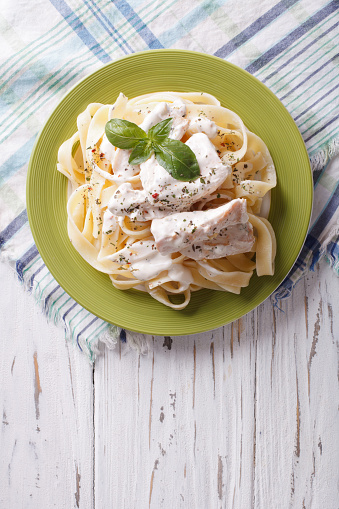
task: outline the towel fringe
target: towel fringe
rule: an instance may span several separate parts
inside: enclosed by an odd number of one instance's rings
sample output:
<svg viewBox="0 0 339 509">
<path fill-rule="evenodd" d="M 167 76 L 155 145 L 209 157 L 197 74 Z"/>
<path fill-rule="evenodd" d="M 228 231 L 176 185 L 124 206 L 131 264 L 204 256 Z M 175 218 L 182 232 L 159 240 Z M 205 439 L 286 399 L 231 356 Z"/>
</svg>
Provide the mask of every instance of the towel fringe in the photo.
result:
<svg viewBox="0 0 339 509">
<path fill-rule="evenodd" d="M 149 355 L 153 350 L 153 336 L 150 336 L 129 331 L 126 331 L 126 342 L 130 349 L 134 350 L 138 353 L 142 355 Z"/>
<path fill-rule="evenodd" d="M 339 136 L 330 141 L 326 146 L 315 154 L 310 158 L 310 162 L 313 172 L 321 170 L 332 158 L 339 154 Z"/>
</svg>

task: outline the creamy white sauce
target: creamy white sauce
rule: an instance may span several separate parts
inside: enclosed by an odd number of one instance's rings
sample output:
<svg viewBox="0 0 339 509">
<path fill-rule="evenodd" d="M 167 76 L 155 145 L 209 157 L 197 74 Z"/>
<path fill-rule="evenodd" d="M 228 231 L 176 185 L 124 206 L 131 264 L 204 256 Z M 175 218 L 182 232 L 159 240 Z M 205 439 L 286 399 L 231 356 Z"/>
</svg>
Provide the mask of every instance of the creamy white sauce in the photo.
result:
<svg viewBox="0 0 339 509">
<path fill-rule="evenodd" d="M 102 231 L 104 234 L 108 234 L 112 232 L 117 229 L 118 224 L 116 216 L 113 214 L 108 210 L 104 211 L 103 220 Z"/>
<path fill-rule="evenodd" d="M 186 119 L 182 117 L 174 117 L 172 123 L 171 130 L 169 136 L 169 138 L 176 140 L 181 140 L 187 130 L 189 126 L 189 120 Z"/>
<path fill-rule="evenodd" d="M 131 165 L 129 162 L 129 158 L 132 150 L 117 149 L 115 152 L 114 159 L 112 163 L 113 173 L 115 178 L 117 182 L 126 182 L 132 177 L 136 175 L 140 172 L 140 165 Z"/>
<path fill-rule="evenodd" d="M 197 117 L 193 118 L 190 122 L 189 128 L 190 132 L 195 133 L 204 133 L 211 139 L 215 138 L 217 135 L 218 130 L 217 126 L 214 122 L 203 116 L 199 117 Z"/>
<path fill-rule="evenodd" d="M 110 212 L 118 216 L 127 216 L 134 220 L 138 220 L 143 221 L 151 219 L 154 217 L 147 201 L 147 196 L 145 191 L 143 190 L 134 189 L 131 183 L 127 182 L 120 185 L 111 198 L 108 205 Z"/>
<path fill-rule="evenodd" d="M 187 285 L 194 283 L 194 279 L 190 270 L 186 267 L 181 264 L 177 263 L 176 264 L 172 264 L 172 265 L 168 273 L 169 278 L 173 281 L 178 281 L 182 284 Z"/>
<path fill-rule="evenodd" d="M 156 287 L 168 282 L 175 281 L 177 284 L 177 290 L 181 292 L 186 290 L 190 284 L 194 283 L 194 279 L 190 270 L 190 269 L 184 266 L 180 263 L 176 263 L 171 266 L 171 268 L 167 271 L 160 277 L 159 277 L 154 281 L 149 284 L 149 288 L 152 289 L 156 288 Z"/>
<path fill-rule="evenodd" d="M 101 142 L 99 151 L 104 154 L 104 156 L 111 164 L 112 162 L 114 157 L 115 151 L 115 147 L 111 144 L 107 138 L 106 134 L 104 134 Z"/>
<path fill-rule="evenodd" d="M 167 105 L 165 102 L 161 102 L 163 103 L 160 103 L 147 115 L 143 121 L 139 126 L 142 129 L 146 132 L 152 127 L 166 118 L 169 118 Z"/>
<path fill-rule="evenodd" d="M 109 257 L 113 261 L 118 263 L 121 265 L 127 265 L 137 279 L 144 281 L 152 279 L 164 271 L 171 269 L 173 261 L 170 255 L 161 255 L 157 250 L 153 240 L 142 240 L 134 243 L 126 247 Z"/>
<path fill-rule="evenodd" d="M 168 107 L 170 115 L 170 116 L 174 117 L 176 116 L 181 117 L 185 115 L 186 113 L 186 105 L 184 101 L 180 98 L 178 98 L 172 103 L 168 103 Z"/>
<path fill-rule="evenodd" d="M 220 159 L 216 148 L 209 139 L 207 135 L 203 133 L 196 133 L 191 136 L 186 143 L 195 154 L 199 165 L 202 177 L 210 178 L 210 180 L 214 182 L 218 179 L 212 175 L 219 175 L 225 179 L 232 169 L 229 165 L 225 165 Z"/>
<path fill-rule="evenodd" d="M 163 120 L 172 117 L 181 117 L 185 115 L 186 111 L 186 105 L 182 100 L 178 99 L 171 104 L 164 102 L 159 103 L 145 118 L 139 126 L 142 129 L 146 132 L 152 127 Z"/>
</svg>

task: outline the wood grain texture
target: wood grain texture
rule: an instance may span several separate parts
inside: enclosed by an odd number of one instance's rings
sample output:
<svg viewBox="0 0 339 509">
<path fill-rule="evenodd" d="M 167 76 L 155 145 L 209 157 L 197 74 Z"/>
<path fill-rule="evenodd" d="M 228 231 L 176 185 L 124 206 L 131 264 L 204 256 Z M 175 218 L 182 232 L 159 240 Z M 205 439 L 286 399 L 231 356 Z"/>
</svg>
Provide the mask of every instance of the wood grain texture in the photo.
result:
<svg viewBox="0 0 339 509">
<path fill-rule="evenodd" d="M 153 337 L 153 352 L 148 356 L 139 356 L 123 347 L 120 352 L 106 352 L 97 360 L 95 373 L 96 413 L 96 429 L 100 426 L 100 434 L 96 435 L 96 478 L 104 476 L 103 481 L 96 485 L 96 508 L 100 509 L 106 506 L 133 508 L 250 508 L 261 509 L 274 508 L 337 509 L 339 452 L 338 439 L 339 423 L 337 409 L 338 398 L 337 359 L 339 320 L 333 310 L 339 285 L 328 267 L 324 265 L 299 284 L 290 299 L 282 303 L 281 310 L 274 307 L 269 299 L 251 313 L 234 323 L 212 332 L 188 337 Z M 108 414 L 102 409 L 110 403 Z"/>
<path fill-rule="evenodd" d="M 208 333 L 185 337 L 150 337 L 152 351 L 147 355 L 140 355 L 122 344 L 116 351 L 103 350 L 93 370 L 78 351 L 65 344 L 62 332 L 47 324 L 33 303 L 1 265 L 1 277 L 6 289 L 1 298 L 1 402 L 3 410 L 1 437 L 0 507 L 43 507 L 104 509 L 113 508 L 273 509 L 338 509 L 339 450 L 338 377 L 339 318 L 337 300 L 339 282 L 327 266 L 323 264 L 296 286 L 291 298 L 283 302 L 280 310 L 274 307 L 270 299 L 237 322 Z"/>
<path fill-rule="evenodd" d="M 84 357 L 70 345 L 65 343 L 63 331 L 48 323 L 34 303 L 33 298 L 24 292 L 8 267 L 0 264 L 2 290 L 0 294 L 1 353 L 0 366 L 1 379 L 0 400 L 2 415 L 0 473 L 0 507 L 8 509 L 64 508 L 92 508 L 93 500 L 93 399 L 92 368 Z"/>
</svg>

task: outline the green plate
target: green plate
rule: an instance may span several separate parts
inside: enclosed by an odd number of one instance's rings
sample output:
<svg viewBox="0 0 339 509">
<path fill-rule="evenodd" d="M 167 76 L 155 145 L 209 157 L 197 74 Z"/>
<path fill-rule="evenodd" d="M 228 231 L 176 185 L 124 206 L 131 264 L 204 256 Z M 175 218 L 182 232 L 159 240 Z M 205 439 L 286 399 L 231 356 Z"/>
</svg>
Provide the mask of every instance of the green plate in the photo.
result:
<svg viewBox="0 0 339 509">
<path fill-rule="evenodd" d="M 157 335 L 181 335 L 197 333 L 216 328 L 237 319 L 259 305 L 278 287 L 292 267 L 302 247 L 307 233 L 312 206 L 313 186 L 308 156 L 301 136 L 291 116 L 273 93 L 255 78 L 243 70 L 216 57 L 189 51 L 175 50 L 155 50 L 135 54 L 109 64 L 90 75 L 72 88 L 53 111 L 36 142 L 30 161 L 27 180 L 27 205 L 29 221 L 37 247 L 48 268 L 62 288 L 82 306 L 104 320 L 133 331 Z M 248 287 L 243 289 L 240 295 L 208 290 L 195 291 L 187 308 L 178 312 L 161 304 L 146 294 L 135 290 L 121 291 L 113 287 L 108 276 L 98 272 L 85 262 L 72 246 L 67 235 L 66 214 L 67 179 L 56 170 L 58 146 L 76 131 L 76 117 L 90 102 L 113 103 L 120 91 L 130 98 L 141 94 L 164 90 L 183 91 L 203 91 L 217 96 L 222 105 L 236 112 L 249 129 L 261 137 L 268 146 L 276 167 L 278 184 L 272 192 L 271 207 L 269 219 L 274 227 L 277 239 L 276 271 L 273 277 L 266 276 L 259 278 L 254 274 Z"/>
</svg>

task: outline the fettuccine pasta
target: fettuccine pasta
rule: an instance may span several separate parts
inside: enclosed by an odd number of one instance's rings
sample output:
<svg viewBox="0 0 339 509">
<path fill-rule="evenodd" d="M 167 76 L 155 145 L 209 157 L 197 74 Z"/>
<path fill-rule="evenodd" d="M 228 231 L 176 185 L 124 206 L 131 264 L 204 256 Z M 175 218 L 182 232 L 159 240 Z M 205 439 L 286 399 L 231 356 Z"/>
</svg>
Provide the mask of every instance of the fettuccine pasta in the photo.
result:
<svg viewBox="0 0 339 509">
<path fill-rule="evenodd" d="M 113 105 L 92 103 L 78 116 L 76 133 L 59 148 L 57 169 L 69 179 L 69 196 L 67 206 L 69 238 L 75 248 L 87 262 L 96 269 L 109 275 L 113 285 L 120 290 L 135 289 L 146 292 L 162 303 L 175 309 L 182 309 L 189 303 L 192 292 L 205 288 L 239 294 L 242 288 L 248 286 L 254 270 L 258 276 L 273 275 L 276 244 L 273 228 L 267 219 L 271 189 L 276 185 L 276 174 L 273 161 L 265 144 L 257 135 L 249 131 L 237 114 L 221 106 L 216 98 L 206 93 L 158 92 L 129 99 L 121 93 Z M 194 153 L 199 165 L 200 177 L 186 182 L 177 180 L 161 166 L 154 154 L 140 164 L 133 165 L 129 161 L 131 150 L 117 148 L 110 143 L 105 133 L 106 122 L 114 118 L 127 120 L 141 127 L 145 132 L 164 119 L 173 118 L 169 138 L 185 143 Z"/>
</svg>

